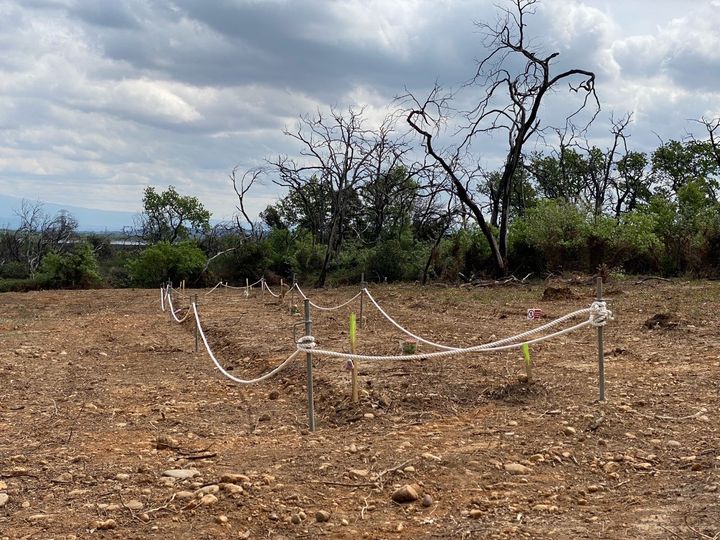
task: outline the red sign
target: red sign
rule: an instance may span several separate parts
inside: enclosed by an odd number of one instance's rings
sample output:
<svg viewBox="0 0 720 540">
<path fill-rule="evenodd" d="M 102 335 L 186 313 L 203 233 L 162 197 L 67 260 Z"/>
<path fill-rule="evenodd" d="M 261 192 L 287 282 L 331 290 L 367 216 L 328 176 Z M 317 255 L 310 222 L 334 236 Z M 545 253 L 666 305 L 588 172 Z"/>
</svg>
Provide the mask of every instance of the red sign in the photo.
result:
<svg viewBox="0 0 720 540">
<path fill-rule="evenodd" d="M 543 317 L 543 313 L 541 309 L 537 308 L 532 308 L 527 310 L 527 319 L 530 320 L 534 320 L 539 319 Z"/>
</svg>

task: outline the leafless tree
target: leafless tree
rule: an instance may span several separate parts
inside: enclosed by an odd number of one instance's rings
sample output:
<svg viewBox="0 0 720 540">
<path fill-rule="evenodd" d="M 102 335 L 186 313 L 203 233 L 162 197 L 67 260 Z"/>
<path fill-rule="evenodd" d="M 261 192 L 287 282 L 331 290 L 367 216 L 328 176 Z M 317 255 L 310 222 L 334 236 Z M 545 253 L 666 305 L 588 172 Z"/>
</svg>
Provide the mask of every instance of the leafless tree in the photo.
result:
<svg viewBox="0 0 720 540">
<path fill-rule="evenodd" d="M 301 148 L 298 160 L 282 155 L 270 162 L 278 175 L 273 181 L 297 196 L 309 210 L 323 201 L 312 200 L 314 195 L 329 197 L 329 212 L 325 215 L 323 206 L 323 217 L 327 217 L 323 242 L 327 248 L 316 286 L 320 287 L 324 285 L 332 256 L 338 256 L 349 225 L 354 202 L 358 198 L 360 189 L 366 185 L 388 166 L 398 163 L 404 152 L 392 144 L 394 130 L 392 119 L 388 119 L 376 130 L 368 128 L 363 117 L 363 110 L 350 109 L 343 111 L 331 109 L 328 116 L 319 111 L 314 115 L 301 116 L 295 130 L 285 130 L 285 134 L 299 142 Z M 308 186 L 317 188 L 308 192 Z"/>
<path fill-rule="evenodd" d="M 7 250 L 10 259 L 24 263 L 33 277 L 36 273 L 44 256 L 52 251 L 63 252 L 70 246 L 78 225 L 76 219 L 67 212 L 63 210 L 52 216 L 45 213 L 42 203 L 23 200 L 19 209 L 14 212 L 19 219 L 19 227 L 14 231 L 8 232 L 2 247 Z"/>
<path fill-rule="evenodd" d="M 245 205 L 247 196 L 254 185 L 265 172 L 263 168 L 255 168 L 245 171 L 238 179 L 238 174 L 239 166 L 235 166 L 229 176 L 238 200 L 236 207 L 237 213 L 234 218 L 237 229 L 243 238 L 247 237 L 247 229 L 249 229 L 249 237 L 256 240 L 261 236 L 259 229 L 254 221 L 248 215 Z"/>
<path fill-rule="evenodd" d="M 505 9 L 496 25 L 478 24 L 489 53 L 478 62 L 474 76 L 460 89 L 464 92 L 480 90 L 480 97 L 469 110 L 459 111 L 452 107 L 462 99 L 457 94 L 445 93 L 437 83 L 426 99 L 418 99 L 411 94 L 404 96 L 410 107 L 406 121 L 422 138 L 427 154 L 439 163 L 452 181 L 456 195 L 472 214 L 490 245 L 497 274 L 506 274 L 508 270 L 507 251 L 507 235 L 510 197 L 513 177 L 520 164 L 524 145 L 542 129 L 539 115 L 540 107 L 546 97 L 563 83 L 568 83 L 570 91 L 581 95 L 579 106 L 565 119 L 568 124 L 590 103 L 594 105 L 593 119 L 600 107 L 595 91 L 595 73 L 584 69 L 570 69 L 555 73 L 553 63 L 560 53 L 543 54 L 529 43 L 526 33 L 526 18 L 533 13 L 537 0 L 513 0 L 511 9 Z M 479 136 L 505 132 L 508 146 L 499 186 L 500 200 L 499 232 L 496 237 L 469 185 L 475 182 L 477 157 L 473 153 L 473 146 Z M 455 143 L 443 148 L 435 143 L 441 128 L 450 123 L 457 126 L 453 133 Z M 522 69 L 514 70 L 515 65 L 522 65 Z"/>
</svg>

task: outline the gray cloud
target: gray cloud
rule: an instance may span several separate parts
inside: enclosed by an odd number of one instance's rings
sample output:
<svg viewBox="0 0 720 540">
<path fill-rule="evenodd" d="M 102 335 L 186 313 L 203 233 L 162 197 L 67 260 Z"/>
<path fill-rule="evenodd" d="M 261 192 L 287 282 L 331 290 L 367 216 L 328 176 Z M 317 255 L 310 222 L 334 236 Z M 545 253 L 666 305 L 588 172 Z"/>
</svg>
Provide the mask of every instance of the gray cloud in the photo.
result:
<svg viewBox="0 0 720 540">
<path fill-rule="evenodd" d="M 100 3 L 93 0 L 0 0 L 0 149 L 0 193 L 117 210 L 137 210 L 143 185 L 168 186 L 199 196 L 221 218 L 233 211 L 233 195 L 226 176 L 234 165 L 256 166 L 267 156 L 297 151 L 281 132 L 300 114 L 329 106 L 365 105 L 377 117 L 405 87 L 421 95 L 436 81 L 455 88 L 472 74 L 475 60 L 485 54 L 475 21 L 494 21 L 498 13 L 491 0 L 336 1 L 246 0 L 134 0 Z M 687 119 L 718 113 L 720 56 L 718 3 L 709 0 L 688 4 L 671 1 L 631 0 L 622 3 L 599 0 L 545 0 L 529 23 L 530 37 L 547 52 L 560 51 L 556 69 L 583 67 L 596 71 L 603 112 L 591 134 L 602 142 L 610 112 L 636 111 L 632 142 L 647 150 L 657 143 L 656 134 L 679 137 L 692 126 Z M 568 111 L 572 96 L 560 91 L 544 106 L 544 123 L 558 123 Z M 503 154 L 501 137 L 477 146 L 487 167 Z M 271 185 L 259 188 L 251 210 L 259 211 L 277 195 Z"/>
</svg>

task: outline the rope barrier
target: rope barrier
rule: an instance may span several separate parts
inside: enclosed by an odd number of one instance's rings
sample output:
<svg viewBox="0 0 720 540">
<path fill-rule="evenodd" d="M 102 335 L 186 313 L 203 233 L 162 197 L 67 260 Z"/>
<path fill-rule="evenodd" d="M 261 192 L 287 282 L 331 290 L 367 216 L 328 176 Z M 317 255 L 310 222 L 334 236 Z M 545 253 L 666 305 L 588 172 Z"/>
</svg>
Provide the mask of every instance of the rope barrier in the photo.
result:
<svg viewBox="0 0 720 540">
<path fill-rule="evenodd" d="M 262 280 L 262 285 L 273 297 L 278 298 L 280 297 L 280 294 L 275 294 L 270 288 L 265 281 L 266 280 Z"/>
<path fill-rule="evenodd" d="M 258 383 L 270 378 L 286 367 L 301 351 L 298 349 L 279 365 L 274 369 L 259 377 L 252 379 L 241 379 L 234 376 L 227 372 L 222 366 L 212 351 L 209 345 L 206 337 L 201 325 L 199 315 L 195 304 L 193 301 L 192 306 L 198 330 L 206 349 L 216 368 L 227 378 L 239 384 L 248 385 Z"/>
<path fill-rule="evenodd" d="M 580 329 L 586 326 L 604 326 L 612 317 L 612 312 L 608 310 L 604 302 L 594 302 L 591 307 L 571 313 L 533 330 L 490 343 L 462 348 L 456 348 L 424 354 L 418 356 L 427 359 L 444 357 L 473 352 L 488 352 L 506 350 L 521 347 L 525 344 L 532 344 L 548 340 Z M 311 336 L 302 336 L 297 342 L 297 349 L 306 352 L 323 356 L 327 356 L 345 359 L 370 361 L 381 360 L 407 360 L 410 355 L 361 355 L 320 349 L 316 348 L 315 338 Z M 537 332 L 581 314 L 590 312 L 590 316 L 587 320 L 568 328 L 557 331 L 553 333 L 517 343 L 512 342 Z"/>
<path fill-rule="evenodd" d="M 310 305 L 321 311 L 333 311 L 341 308 L 346 306 L 352 302 L 359 297 L 362 293 L 362 291 L 351 298 L 345 302 L 337 306 L 331 307 L 325 307 L 315 304 L 311 299 Z M 303 299 L 309 299 L 300 288 L 296 283 L 293 287 L 296 287 Z"/>
<path fill-rule="evenodd" d="M 176 314 L 182 309 L 175 310 L 172 303 L 172 294 L 168 293 L 167 296 L 168 307 L 170 308 L 170 312 L 173 318 L 176 322 L 181 323 L 185 321 L 191 313 L 191 309 L 188 308 L 184 316 L 180 320 Z"/>
<path fill-rule="evenodd" d="M 211 289 L 206 293 L 205 292 L 206 296 L 210 294 L 216 290 L 219 286 L 223 285 L 223 282 L 221 281 L 217 284 Z"/>
</svg>

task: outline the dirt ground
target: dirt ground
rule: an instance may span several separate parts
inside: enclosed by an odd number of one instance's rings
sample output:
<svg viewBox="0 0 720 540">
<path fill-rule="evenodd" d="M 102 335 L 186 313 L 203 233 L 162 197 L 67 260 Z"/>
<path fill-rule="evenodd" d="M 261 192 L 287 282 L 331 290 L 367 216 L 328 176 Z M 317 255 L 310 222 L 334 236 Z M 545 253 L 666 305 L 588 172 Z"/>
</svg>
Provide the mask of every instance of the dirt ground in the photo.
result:
<svg viewBox="0 0 720 540">
<path fill-rule="evenodd" d="M 0 295 L 0 539 L 160 538 L 164 539 L 287 538 L 662 538 L 678 540 L 720 538 L 719 345 L 720 282 L 607 282 L 607 299 L 616 319 L 605 328 L 607 401 L 598 403 L 597 334 L 589 327 L 530 348 L 534 364 L 532 381 L 523 381 L 522 354 L 519 350 L 422 360 L 425 345 L 405 361 L 360 363 L 360 403 L 350 402 L 350 376 L 343 361 L 317 357 L 313 365 L 317 431 L 308 433 L 304 354 L 267 382 L 243 388 L 223 377 L 203 350 L 195 354 L 192 322 L 177 323 L 160 310 L 160 290 L 59 291 Z M 547 320 L 590 305 L 595 291 L 591 284 L 570 285 L 572 294 L 543 301 L 545 288 L 568 284 L 539 282 L 530 286 L 486 288 L 370 286 L 371 293 L 396 320 L 423 337 L 453 346 L 476 344 L 505 337 L 540 324 L 526 319 L 527 308 L 541 308 Z M 277 365 L 293 351 L 293 325 L 303 318 L 270 296 L 218 289 L 211 294 L 197 290 L 207 339 L 224 366 L 238 377 L 254 377 Z M 397 355 L 404 336 L 365 302 L 358 351 Z M 334 312 L 313 312 L 313 332 L 322 347 L 348 351 L 347 317 L 353 305 Z M 307 292 L 318 305 L 335 305 L 357 293 L 357 287 Z M 398 504 L 392 494 L 407 484 L 419 500 Z M 174 479 L 164 472 L 183 470 L 190 478 Z"/>
</svg>

